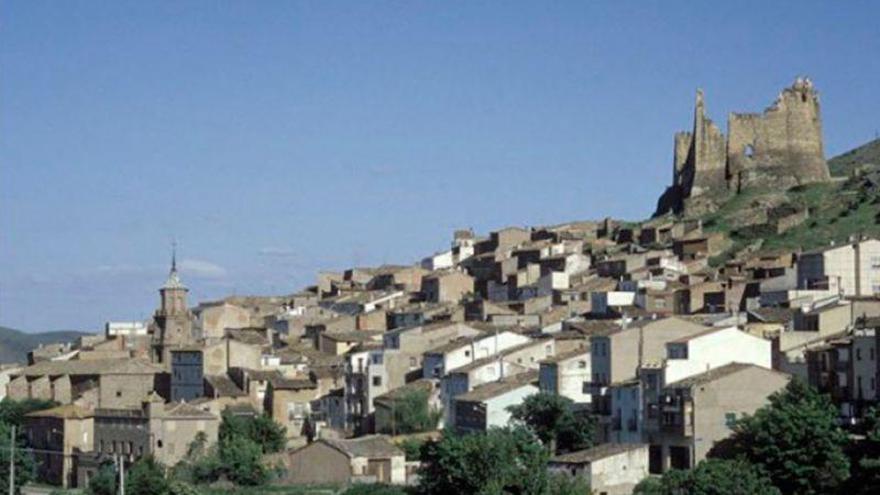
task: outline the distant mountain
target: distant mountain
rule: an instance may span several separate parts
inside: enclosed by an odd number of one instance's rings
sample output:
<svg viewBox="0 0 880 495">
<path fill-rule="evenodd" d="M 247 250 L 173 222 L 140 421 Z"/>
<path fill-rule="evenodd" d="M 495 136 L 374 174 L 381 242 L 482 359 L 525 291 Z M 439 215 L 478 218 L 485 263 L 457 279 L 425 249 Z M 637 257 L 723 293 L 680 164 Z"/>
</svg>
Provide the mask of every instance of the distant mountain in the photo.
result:
<svg viewBox="0 0 880 495">
<path fill-rule="evenodd" d="M 876 168 L 880 168 L 880 139 L 876 139 L 833 158 L 828 161 L 830 171 L 833 176 L 848 176 L 854 168 L 866 165 L 872 165 Z"/>
<path fill-rule="evenodd" d="M 91 334 L 85 332 L 73 331 L 58 331 L 35 333 L 28 333 L 5 327 L 0 326 L 0 363 L 11 363 L 15 362 L 26 363 L 27 359 L 27 353 L 34 348 L 42 344 L 69 342 L 76 340 L 78 337 Z"/>
</svg>

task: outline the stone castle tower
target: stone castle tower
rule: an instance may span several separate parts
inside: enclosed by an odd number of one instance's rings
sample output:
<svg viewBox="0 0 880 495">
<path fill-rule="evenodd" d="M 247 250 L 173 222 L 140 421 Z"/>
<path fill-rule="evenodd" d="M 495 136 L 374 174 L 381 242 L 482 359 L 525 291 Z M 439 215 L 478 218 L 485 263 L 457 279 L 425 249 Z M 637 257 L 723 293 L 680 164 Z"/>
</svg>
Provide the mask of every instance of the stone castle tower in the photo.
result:
<svg viewBox="0 0 880 495">
<path fill-rule="evenodd" d="M 669 212 L 697 214 L 711 210 L 721 201 L 745 188 L 756 186 L 786 189 L 795 185 L 829 180 L 830 176 L 824 155 L 819 100 L 818 95 L 809 79 L 799 77 L 792 86 L 783 90 L 772 105 L 762 113 L 737 114 L 732 112 L 728 118 L 728 134 L 727 138 L 706 115 L 704 97 L 701 90 L 697 90 L 693 128 L 691 132 L 680 132 L 675 135 L 674 152 L 673 182 L 658 202 L 657 215 Z"/>
<path fill-rule="evenodd" d="M 159 289 L 160 297 L 160 306 L 154 314 L 154 346 L 156 350 L 156 359 L 164 363 L 168 361 L 168 354 L 171 349 L 194 343 L 192 323 L 192 314 L 187 307 L 187 299 L 188 289 L 180 280 L 176 265 L 176 251 L 172 256 L 172 263 L 168 278 L 163 286 Z"/>
</svg>

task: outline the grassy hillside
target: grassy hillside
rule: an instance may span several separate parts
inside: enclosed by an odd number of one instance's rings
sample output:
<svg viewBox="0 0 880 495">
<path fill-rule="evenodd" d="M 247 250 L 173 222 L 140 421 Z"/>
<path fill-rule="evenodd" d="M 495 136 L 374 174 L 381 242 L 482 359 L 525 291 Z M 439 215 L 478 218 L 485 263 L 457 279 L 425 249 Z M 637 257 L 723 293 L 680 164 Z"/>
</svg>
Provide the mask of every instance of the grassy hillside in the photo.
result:
<svg viewBox="0 0 880 495">
<path fill-rule="evenodd" d="M 733 241 L 732 247 L 723 255 L 713 260 L 715 265 L 733 257 L 736 253 L 748 247 L 762 251 L 810 249 L 826 245 L 831 241 L 842 242 L 852 236 L 864 235 L 880 237 L 880 140 L 876 140 L 829 160 L 829 166 L 837 179 L 833 182 L 798 186 L 787 191 L 752 189 L 737 195 L 714 212 L 702 217 L 706 231 L 726 233 Z M 800 225 L 782 233 L 763 224 L 749 225 L 753 220 L 769 213 L 771 224 L 776 211 L 801 211 L 805 209 L 809 212 L 809 218 Z M 856 177 L 849 177 L 857 167 L 862 173 Z"/>
<path fill-rule="evenodd" d="M 848 176 L 853 169 L 862 165 L 872 165 L 880 169 L 880 139 L 876 139 L 861 146 L 833 158 L 828 161 L 830 171 L 833 176 Z"/>
<path fill-rule="evenodd" d="M 0 363 L 9 363 L 16 362 L 25 363 L 29 351 L 41 344 L 46 344 L 72 341 L 81 336 L 89 334 L 76 331 L 60 331 L 36 333 L 27 333 L 17 330 L 5 327 L 0 327 Z"/>
</svg>

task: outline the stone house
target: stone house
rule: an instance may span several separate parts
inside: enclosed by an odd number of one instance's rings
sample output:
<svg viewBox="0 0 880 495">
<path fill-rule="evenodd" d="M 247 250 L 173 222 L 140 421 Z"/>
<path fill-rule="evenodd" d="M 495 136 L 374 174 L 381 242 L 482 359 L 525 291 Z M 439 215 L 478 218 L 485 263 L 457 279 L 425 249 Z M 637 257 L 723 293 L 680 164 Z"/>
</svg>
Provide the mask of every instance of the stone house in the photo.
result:
<svg viewBox="0 0 880 495">
<path fill-rule="evenodd" d="M 465 295 L 473 293 L 475 289 L 473 277 L 463 272 L 456 270 L 443 270 L 425 275 L 422 280 L 422 293 L 426 302 L 439 303 L 458 303 Z"/>
<path fill-rule="evenodd" d="M 317 384 L 309 379 L 302 379 L 278 377 L 272 377 L 268 382 L 265 398 L 264 411 L 277 423 L 285 428 L 288 441 L 302 441 L 309 435 L 314 433 L 313 425 L 309 422 L 312 410 L 311 405 L 313 401 L 319 397 Z"/>
<path fill-rule="evenodd" d="M 366 342 L 380 342 L 382 339 L 382 332 L 378 331 L 358 330 L 353 331 L 335 332 L 326 332 L 321 334 L 319 338 L 319 350 L 325 353 L 338 356 L 342 356 L 359 344 Z"/>
<path fill-rule="evenodd" d="M 611 385 L 611 427 L 609 433 L 609 440 L 616 443 L 637 443 L 645 441 L 645 435 L 656 428 L 662 391 L 666 384 L 733 363 L 756 365 L 770 370 L 773 365 L 773 353 L 770 341 L 749 334 L 733 326 L 729 327 L 712 327 L 698 333 L 666 342 L 666 354 L 663 359 L 648 361 L 641 366 L 637 377 Z"/>
<path fill-rule="evenodd" d="M 290 453 L 287 464 L 287 472 L 281 483 L 300 484 L 340 484 L 345 485 L 355 482 L 364 482 L 402 484 L 406 482 L 405 454 L 384 435 L 371 435 L 352 439 L 320 439 Z"/>
<path fill-rule="evenodd" d="M 30 447 L 34 449 L 33 453 L 37 466 L 37 477 L 40 481 L 67 489 L 76 487 L 76 453 L 93 451 L 94 439 L 94 411 L 71 403 L 49 409 L 28 413 L 24 419 L 23 431 Z"/>
<path fill-rule="evenodd" d="M 601 438 L 609 438 L 611 429 L 611 398 L 609 386 L 634 379 L 641 365 L 645 363 L 659 360 L 666 356 L 666 342 L 703 332 L 707 327 L 675 317 L 645 320 L 633 322 L 625 328 L 613 328 L 598 332 L 590 337 L 591 365 L 592 380 L 585 386 L 592 395 L 591 400 L 594 412 L 600 415 L 599 433 Z"/>
<path fill-rule="evenodd" d="M 647 440 L 650 445 L 650 456 L 651 472 L 663 472 L 670 468 L 690 469 L 703 459 L 715 443 L 728 437 L 737 419 L 751 414 L 768 403 L 769 396 L 785 387 L 790 379 L 789 375 L 751 364 L 731 363 L 666 385 L 661 396 L 658 414 L 658 431 L 648 433 Z"/>
<path fill-rule="evenodd" d="M 866 409 L 877 400 L 876 378 L 877 372 L 877 362 L 876 333 L 874 328 L 857 328 L 848 334 L 835 338 L 829 338 L 825 344 L 806 349 L 804 353 L 807 365 L 808 382 L 822 392 L 830 395 L 835 404 L 839 406 L 841 419 L 847 422 L 851 422 L 861 417 Z"/>
<path fill-rule="evenodd" d="M 496 381 L 532 370 L 537 370 L 541 361 L 555 354 L 555 340 L 548 338 L 542 338 L 528 341 L 516 346 L 503 350 L 496 354 L 479 359 L 460 367 L 447 371 L 440 381 L 440 397 L 443 405 L 444 421 L 448 428 L 455 423 L 455 411 L 454 404 L 455 398 L 483 384 Z"/>
<path fill-rule="evenodd" d="M 118 453 L 126 457 L 127 462 L 132 462 L 145 455 L 151 454 L 160 462 L 167 466 L 174 466 L 185 457 L 190 446 L 200 433 L 204 433 L 208 445 L 217 442 L 220 418 L 193 405 L 185 403 L 165 403 L 158 395 L 152 393 L 142 401 L 141 407 L 134 409 L 96 409 L 94 415 L 94 453 L 97 458 L 110 458 Z M 80 472 L 77 479 L 90 478 L 95 472 Z"/>
<path fill-rule="evenodd" d="M 145 361 L 129 359 L 102 360 L 45 361 L 21 369 L 9 375 L 11 379 L 7 387 L 7 394 L 11 399 L 20 400 L 29 398 L 48 399 L 64 404 L 77 402 L 86 407 L 109 407 L 116 408 L 137 406 L 143 397 L 152 391 L 160 388 L 157 377 L 163 373 L 163 369 Z"/>
<path fill-rule="evenodd" d="M 508 407 L 522 403 L 526 397 L 539 393 L 540 390 L 537 385 L 538 377 L 538 371 L 528 371 L 493 382 L 483 384 L 464 394 L 455 397 L 452 405 L 455 409 L 454 420 L 451 430 L 461 433 L 484 432 L 494 426 L 503 427 L 508 425 L 511 416 Z"/>
<path fill-rule="evenodd" d="M 495 331 L 497 332 L 477 334 L 471 337 L 463 337 L 430 349 L 423 354 L 423 378 L 438 378 L 443 376 L 448 370 L 460 367 L 477 360 L 492 356 L 506 349 L 528 342 L 530 337 L 509 331 Z"/>
<path fill-rule="evenodd" d="M 539 386 L 542 392 L 560 395 L 572 400 L 577 405 L 588 405 L 591 401 L 591 396 L 585 389 L 585 384 L 591 381 L 590 350 L 588 345 L 583 347 L 572 349 L 566 352 L 559 352 L 554 356 L 546 358 L 540 362 L 539 371 Z"/>
<path fill-rule="evenodd" d="M 587 483 L 589 491 L 598 495 L 629 495 L 640 481 L 648 476 L 649 453 L 648 444 L 602 444 L 589 449 L 558 455 L 551 458 L 548 463 L 548 472 L 582 478 Z"/>
<path fill-rule="evenodd" d="M 880 241 L 873 239 L 866 239 L 838 245 L 832 245 L 819 249 L 802 253 L 797 259 L 798 289 L 824 289 L 846 296 L 867 296 L 880 294 Z"/>
</svg>

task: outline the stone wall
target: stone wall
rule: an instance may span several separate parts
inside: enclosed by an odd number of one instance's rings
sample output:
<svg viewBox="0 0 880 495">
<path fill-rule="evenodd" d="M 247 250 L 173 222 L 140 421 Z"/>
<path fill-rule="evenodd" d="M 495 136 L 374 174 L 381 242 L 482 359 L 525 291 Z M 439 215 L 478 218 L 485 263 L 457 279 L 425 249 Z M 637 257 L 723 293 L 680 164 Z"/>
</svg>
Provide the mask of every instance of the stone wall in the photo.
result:
<svg viewBox="0 0 880 495">
<path fill-rule="evenodd" d="M 826 181 L 831 178 L 824 155 L 819 99 L 809 79 L 798 78 L 792 86 L 783 90 L 772 105 L 762 113 L 730 113 L 728 123 L 729 136 L 725 136 L 706 114 L 703 92 L 697 91 L 692 132 L 679 132 L 674 137 L 673 183 L 658 200 L 657 215 L 672 212 L 700 215 L 711 211 L 731 195 L 753 186 L 769 187 L 783 190 L 799 184 Z"/>
</svg>

